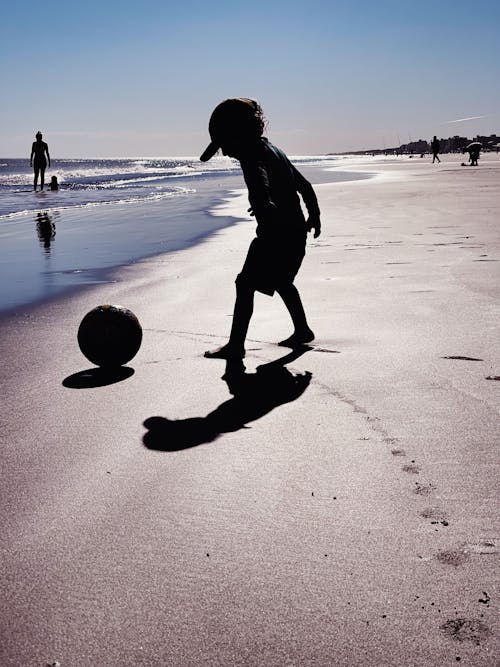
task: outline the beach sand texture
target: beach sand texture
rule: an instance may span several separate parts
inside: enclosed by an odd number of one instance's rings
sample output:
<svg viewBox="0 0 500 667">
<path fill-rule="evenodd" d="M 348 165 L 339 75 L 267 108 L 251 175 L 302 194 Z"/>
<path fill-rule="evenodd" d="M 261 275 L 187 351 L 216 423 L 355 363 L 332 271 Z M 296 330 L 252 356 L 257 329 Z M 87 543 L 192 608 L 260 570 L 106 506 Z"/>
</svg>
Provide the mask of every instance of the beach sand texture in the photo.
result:
<svg viewBox="0 0 500 667">
<path fill-rule="evenodd" d="M 374 179 L 317 185 L 323 221 L 322 237 L 312 240 L 297 282 L 317 338 L 311 350 L 296 356 L 282 373 L 266 365 L 288 353 L 274 343 L 292 332 L 282 303 L 258 294 L 247 346 L 248 391 L 233 400 L 223 379 L 224 361 L 203 359 L 203 351 L 224 342 L 230 328 L 235 278 L 254 230 L 253 221 L 223 229 L 198 246 L 143 261 L 120 270 L 116 281 L 5 318 L 0 335 L 2 366 L 2 666 L 123 667 L 134 665 L 316 665 L 369 666 L 499 665 L 499 592 L 498 453 L 500 398 L 500 159 L 485 155 L 476 169 L 460 167 L 460 156 L 444 156 L 441 166 L 419 158 L 371 162 Z M 137 314 L 144 329 L 143 347 L 115 383 L 105 384 L 78 350 L 75 333 L 84 314 L 99 303 L 121 303 Z M 231 200 L 222 212 L 244 214 L 248 204 L 242 195 Z M 361 160 L 352 169 L 368 170 Z"/>
</svg>

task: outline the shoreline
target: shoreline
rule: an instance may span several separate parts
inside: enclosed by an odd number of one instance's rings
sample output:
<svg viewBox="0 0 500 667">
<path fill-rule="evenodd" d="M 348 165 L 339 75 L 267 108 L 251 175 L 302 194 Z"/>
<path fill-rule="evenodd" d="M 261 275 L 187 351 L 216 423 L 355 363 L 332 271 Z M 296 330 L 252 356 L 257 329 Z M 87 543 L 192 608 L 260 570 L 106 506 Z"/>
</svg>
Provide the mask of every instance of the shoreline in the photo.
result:
<svg viewBox="0 0 500 667">
<path fill-rule="evenodd" d="M 169 253 L 191 247 L 213 232 L 213 224 L 209 223 L 208 209 L 222 201 L 223 194 L 214 193 L 202 182 L 197 200 L 187 205 L 181 196 L 174 201 L 115 203 L 106 203 L 89 207 L 71 207 L 64 209 L 61 223 L 59 210 L 51 211 L 49 219 L 55 228 L 55 241 L 56 247 L 62 235 L 57 230 L 63 226 L 64 234 L 81 238 L 83 244 L 88 245 L 87 235 L 97 252 L 102 252 L 93 237 L 94 231 L 102 232 L 97 227 L 103 220 L 109 227 L 109 231 L 104 230 L 102 259 L 96 261 L 87 249 L 80 251 L 78 245 L 61 257 L 61 265 L 54 269 L 51 248 L 45 249 L 34 244 L 25 250 L 30 252 L 31 262 L 38 262 L 40 266 L 40 280 L 54 281 L 54 292 L 30 297 L 25 300 L 2 307 L 0 311 L 0 320 L 49 303 L 56 299 L 72 296 L 101 284 L 110 284 L 119 280 L 119 273 L 123 268 L 165 253 L 165 242 Z M 159 226 L 166 217 L 172 229 L 159 236 L 156 246 L 149 249 L 140 236 L 142 220 Z M 190 221 L 196 215 L 198 225 L 193 227 L 191 238 L 183 232 L 177 239 L 175 225 L 181 225 L 184 217 Z M 22 215 L 27 221 L 34 216 L 35 223 L 38 215 L 45 215 L 44 210 L 28 212 Z M 122 251 L 112 248 L 114 236 L 121 233 Z M 36 275 L 25 278 L 30 281 L 24 291 L 37 289 L 32 282 Z M 235 177 L 226 177 L 228 192 Z M 123 240 L 123 234 L 133 236 L 131 241 Z M 222 226 L 234 224 L 233 220 L 227 220 Z M 133 245 L 138 234 L 138 249 Z M 21 272 L 18 280 L 26 280 Z M 22 263 L 16 270 L 22 271 Z M 122 227 L 116 230 L 117 222 Z M 47 263 L 48 273 L 43 263 Z M 207 217 L 207 224 L 202 220 Z"/>
</svg>

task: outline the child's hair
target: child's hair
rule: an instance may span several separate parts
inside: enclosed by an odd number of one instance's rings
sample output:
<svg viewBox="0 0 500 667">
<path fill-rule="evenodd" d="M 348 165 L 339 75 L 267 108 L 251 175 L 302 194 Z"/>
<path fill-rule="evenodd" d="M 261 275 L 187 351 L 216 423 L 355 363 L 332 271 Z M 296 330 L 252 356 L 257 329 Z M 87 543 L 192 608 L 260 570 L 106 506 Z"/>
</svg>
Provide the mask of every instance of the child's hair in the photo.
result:
<svg viewBox="0 0 500 667">
<path fill-rule="evenodd" d="M 246 98 L 231 98 L 223 101 L 214 109 L 209 122 L 209 130 L 212 140 L 219 142 L 221 139 L 228 138 L 245 136 L 249 138 L 259 138 L 263 133 L 266 124 L 263 112 L 261 107 L 256 101 Z"/>
</svg>

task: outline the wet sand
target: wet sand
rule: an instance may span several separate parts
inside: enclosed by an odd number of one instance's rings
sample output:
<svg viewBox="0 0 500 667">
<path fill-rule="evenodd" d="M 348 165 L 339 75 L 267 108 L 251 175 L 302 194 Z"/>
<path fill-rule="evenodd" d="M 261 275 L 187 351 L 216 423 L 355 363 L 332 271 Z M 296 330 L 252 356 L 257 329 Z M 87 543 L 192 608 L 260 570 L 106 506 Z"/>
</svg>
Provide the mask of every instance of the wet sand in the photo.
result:
<svg viewBox="0 0 500 667">
<path fill-rule="evenodd" d="M 376 179 L 317 186 L 323 217 L 323 235 L 310 243 L 297 283 L 317 338 L 311 350 L 288 361 L 287 370 L 270 364 L 287 354 L 274 343 L 290 333 L 286 312 L 278 300 L 258 295 L 248 340 L 244 389 L 231 396 L 222 361 L 203 359 L 203 351 L 224 341 L 230 326 L 236 276 L 255 225 L 242 223 L 219 231 L 200 246 L 139 262 L 120 271 L 116 281 L 4 319 L 0 336 L 2 363 L 2 554 L 3 588 L 1 665 L 122 666 L 135 665 L 497 665 L 499 650 L 498 600 L 500 532 L 498 521 L 499 346 L 500 278 L 499 186 L 500 162 L 496 156 L 483 156 L 477 169 L 460 167 L 460 156 L 445 156 L 440 166 L 421 159 L 369 162 Z M 75 334 L 82 316 L 97 303 L 121 303 L 136 312 L 144 328 L 143 347 L 121 375 L 102 379 L 79 352 Z M 243 198 L 232 200 L 220 213 L 242 215 L 248 206 Z"/>
</svg>

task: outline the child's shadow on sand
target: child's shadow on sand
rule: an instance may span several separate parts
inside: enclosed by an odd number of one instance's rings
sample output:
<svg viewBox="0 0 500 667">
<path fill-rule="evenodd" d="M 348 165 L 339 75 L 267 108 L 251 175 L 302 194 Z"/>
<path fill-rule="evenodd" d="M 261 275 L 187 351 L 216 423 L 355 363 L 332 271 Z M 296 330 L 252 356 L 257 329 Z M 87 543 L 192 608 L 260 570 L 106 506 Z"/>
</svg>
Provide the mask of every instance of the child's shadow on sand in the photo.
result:
<svg viewBox="0 0 500 667">
<path fill-rule="evenodd" d="M 223 377 L 233 397 L 220 405 L 207 416 L 176 420 L 156 416 L 146 419 L 144 425 L 148 430 L 143 439 L 144 445 L 150 449 L 162 451 L 178 451 L 213 441 L 223 434 L 244 428 L 247 423 L 260 418 L 278 406 L 299 398 L 309 385 L 313 374 L 309 372 L 293 374 L 284 365 L 296 359 L 311 348 L 305 346 L 275 361 L 259 366 L 254 373 L 248 374 L 242 361 L 226 361 L 226 373 Z"/>
</svg>

